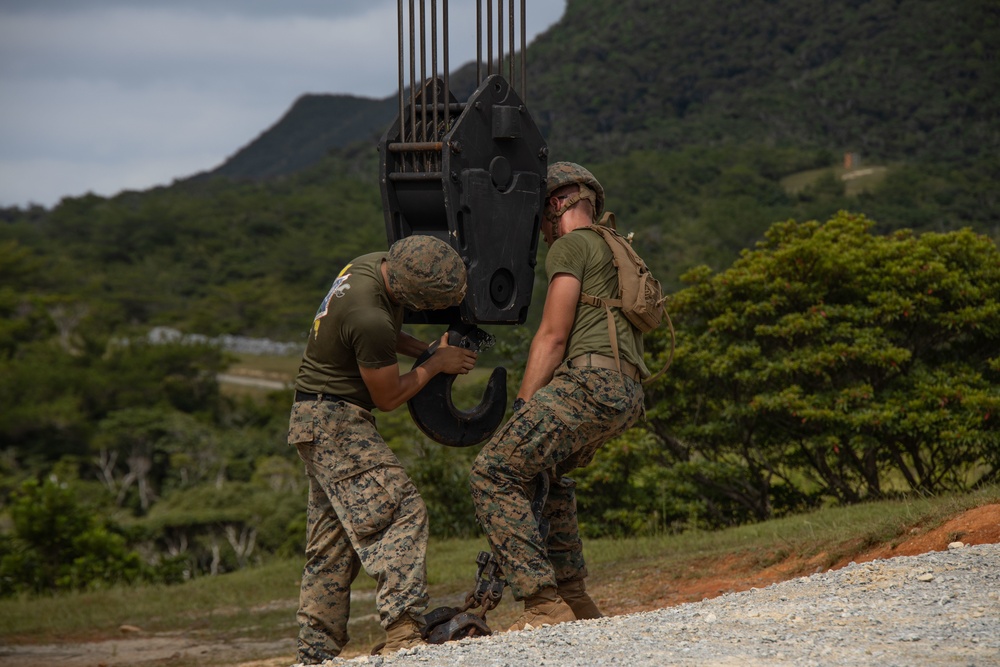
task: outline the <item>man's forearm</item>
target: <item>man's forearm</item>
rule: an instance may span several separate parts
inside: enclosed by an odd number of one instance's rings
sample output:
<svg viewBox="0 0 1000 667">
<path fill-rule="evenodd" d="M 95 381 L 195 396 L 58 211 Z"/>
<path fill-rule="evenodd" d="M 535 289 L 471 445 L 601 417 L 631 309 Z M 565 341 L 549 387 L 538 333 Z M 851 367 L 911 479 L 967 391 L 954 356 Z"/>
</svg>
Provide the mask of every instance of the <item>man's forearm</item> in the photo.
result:
<svg viewBox="0 0 1000 667">
<path fill-rule="evenodd" d="M 410 399 L 426 385 L 440 370 L 440 363 L 432 357 L 423 364 L 401 375 L 397 364 L 372 371 L 362 367 L 361 371 L 362 377 L 368 387 L 373 401 L 378 409 L 387 412 L 395 409 Z"/>
</svg>

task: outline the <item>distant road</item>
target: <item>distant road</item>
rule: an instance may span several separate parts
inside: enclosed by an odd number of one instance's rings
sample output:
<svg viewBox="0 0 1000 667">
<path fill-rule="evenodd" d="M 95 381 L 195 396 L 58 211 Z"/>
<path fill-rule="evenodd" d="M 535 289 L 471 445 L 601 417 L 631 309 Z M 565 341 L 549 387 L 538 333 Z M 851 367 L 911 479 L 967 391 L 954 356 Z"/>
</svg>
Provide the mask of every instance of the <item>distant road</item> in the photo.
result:
<svg viewBox="0 0 1000 667">
<path fill-rule="evenodd" d="M 279 390 L 289 388 L 289 384 L 285 382 L 275 380 L 271 380 L 240 375 L 220 373 L 217 377 L 218 382 L 223 383 L 235 384 L 245 386 L 250 386 L 264 389 Z"/>
</svg>

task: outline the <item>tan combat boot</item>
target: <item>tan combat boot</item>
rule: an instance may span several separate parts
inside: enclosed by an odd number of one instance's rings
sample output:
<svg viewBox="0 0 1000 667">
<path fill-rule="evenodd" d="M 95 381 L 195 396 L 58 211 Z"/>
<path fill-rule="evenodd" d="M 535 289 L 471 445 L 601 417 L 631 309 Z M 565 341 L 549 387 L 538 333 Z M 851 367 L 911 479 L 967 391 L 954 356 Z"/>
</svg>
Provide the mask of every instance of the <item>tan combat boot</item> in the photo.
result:
<svg viewBox="0 0 1000 667">
<path fill-rule="evenodd" d="M 572 610 L 567 603 L 558 596 L 554 587 L 548 587 L 524 599 L 524 612 L 507 631 L 529 630 L 539 628 L 548 625 L 552 625 L 576 620 Z"/>
<path fill-rule="evenodd" d="M 377 655 L 385 655 L 406 648 L 412 648 L 426 644 L 421 635 L 421 626 L 413 617 L 405 613 L 386 628 L 386 642 L 377 651 Z"/>
<path fill-rule="evenodd" d="M 600 618 L 604 616 L 591 597 L 587 594 L 584 579 L 577 579 L 558 583 L 557 593 L 569 606 L 577 620 Z"/>
</svg>

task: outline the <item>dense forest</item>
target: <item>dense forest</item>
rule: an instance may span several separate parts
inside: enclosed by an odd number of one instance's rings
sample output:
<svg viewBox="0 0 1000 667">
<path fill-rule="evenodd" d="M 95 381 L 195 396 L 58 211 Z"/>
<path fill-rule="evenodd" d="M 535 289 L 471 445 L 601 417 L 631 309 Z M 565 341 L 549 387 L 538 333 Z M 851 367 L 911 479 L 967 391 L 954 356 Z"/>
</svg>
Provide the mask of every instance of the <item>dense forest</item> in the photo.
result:
<svg viewBox="0 0 1000 667">
<path fill-rule="evenodd" d="M 591 159 L 612 153 L 624 154 L 641 146 L 665 151 L 686 145 L 716 145 L 733 141 L 857 151 L 876 160 L 927 159 L 961 162 L 982 154 L 1000 143 L 1000 80 L 997 76 L 1000 11 L 990 0 L 965 0 L 944 4 L 931 0 L 749 1 L 737 3 L 691 0 L 658 3 L 639 0 L 571 0 L 563 21 L 532 45 L 529 95 L 553 144 Z"/>
<path fill-rule="evenodd" d="M 898 494 L 965 490 L 998 479 L 1000 442 L 1000 126 L 1000 9 L 986 1 L 854 0 L 832 3 L 755 0 L 749 3 L 570 0 L 566 16 L 529 48 L 529 102 L 556 159 L 583 160 L 604 184 L 610 207 L 671 295 L 677 354 L 667 376 L 647 389 L 647 421 L 608 445 L 579 477 L 581 518 L 588 535 L 627 535 L 756 521 L 829 503 L 850 503 Z M 285 445 L 289 393 L 254 398 L 222 392 L 217 377 L 234 359 L 212 344 L 150 344 L 146 334 L 159 325 L 208 336 L 235 334 L 300 342 L 335 271 L 353 256 L 386 246 L 374 148 L 387 101 L 308 96 L 217 171 L 144 192 L 67 198 L 54 208 L 0 209 L 0 594 L 82 587 L 96 581 L 173 580 L 237 569 L 276 554 L 298 554 L 304 535 L 304 478 L 293 449 Z M 381 430 L 422 490 L 436 536 L 477 534 L 465 477 L 475 450 L 444 449 L 416 431 L 404 409 L 378 416 Z M 527 326 L 494 330 L 500 342 L 483 363 L 507 365 L 516 380 L 542 299 L 535 298 Z M 671 341 L 664 329 L 646 338 L 651 367 L 664 364 Z M 860 154 L 861 165 L 844 166 L 844 153 Z M 459 390 L 474 398 L 482 389 L 473 383 Z"/>
</svg>

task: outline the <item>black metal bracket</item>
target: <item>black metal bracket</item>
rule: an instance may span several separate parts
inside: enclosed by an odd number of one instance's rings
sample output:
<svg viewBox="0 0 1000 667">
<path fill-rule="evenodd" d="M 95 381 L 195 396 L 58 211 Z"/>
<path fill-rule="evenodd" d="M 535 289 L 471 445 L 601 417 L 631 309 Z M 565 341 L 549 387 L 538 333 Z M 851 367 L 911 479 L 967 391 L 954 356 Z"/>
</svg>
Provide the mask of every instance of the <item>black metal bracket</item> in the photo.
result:
<svg viewBox="0 0 1000 667">
<path fill-rule="evenodd" d="M 408 407 L 413 421 L 424 434 L 442 444 L 453 447 L 468 447 L 485 441 L 496 431 L 503 419 L 507 407 L 506 384 L 507 370 L 500 366 L 492 371 L 481 403 L 470 410 L 460 410 L 454 404 L 452 397 L 452 388 L 456 375 L 438 374 L 417 394 L 408 401 Z M 479 352 L 492 342 L 493 337 L 473 325 L 456 324 L 448 330 L 448 343 Z M 437 346 L 432 346 L 413 363 L 415 368 L 430 358 Z"/>
</svg>

